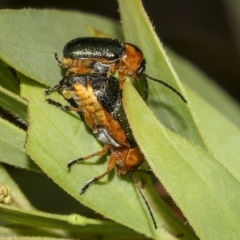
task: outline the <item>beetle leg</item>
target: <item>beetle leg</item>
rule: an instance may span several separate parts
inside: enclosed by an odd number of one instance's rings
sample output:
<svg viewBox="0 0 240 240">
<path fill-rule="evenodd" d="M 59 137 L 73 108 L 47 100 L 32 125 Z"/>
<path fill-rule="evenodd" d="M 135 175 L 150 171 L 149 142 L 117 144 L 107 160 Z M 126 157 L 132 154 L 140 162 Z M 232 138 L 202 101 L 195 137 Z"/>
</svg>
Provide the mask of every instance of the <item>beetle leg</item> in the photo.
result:
<svg viewBox="0 0 240 240">
<path fill-rule="evenodd" d="M 60 103 L 48 98 L 46 98 L 46 102 L 49 104 L 53 105 L 65 111 L 72 111 L 81 112 L 81 110 L 82 109 L 73 107 L 66 105 L 64 106 Z"/>
<path fill-rule="evenodd" d="M 45 95 L 48 95 L 57 89 L 58 89 L 59 85 L 60 84 L 57 84 L 49 88 L 44 91 Z"/>
<path fill-rule="evenodd" d="M 110 145 L 105 144 L 102 150 L 94 153 L 94 154 L 89 155 L 85 157 L 80 158 L 73 160 L 68 163 L 67 164 L 67 169 L 70 170 L 72 166 L 78 163 L 89 159 L 95 156 L 102 156 L 107 154 L 109 149 L 110 149 Z"/>
<path fill-rule="evenodd" d="M 116 165 L 116 163 L 117 159 L 115 155 L 111 155 L 108 163 L 107 171 L 100 175 L 94 178 L 93 178 L 86 182 L 86 183 L 80 190 L 80 195 L 84 194 L 89 187 L 93 184 L 101 179 L 112 171 Z"/>
<path fill-rule="evenodd" d="M 154 228 L 157 229 L 157 224 L 154 216 L 147 200 L 143 194 L 140 188 L 137 184 L 137 180 L 134 174 L 135 170 L 135 169 L 129 172 L 129 173 L 132 180 L 135 186 L 138 190 L 147 208 L 151 218 L 154 225 Z"/>
</svg>

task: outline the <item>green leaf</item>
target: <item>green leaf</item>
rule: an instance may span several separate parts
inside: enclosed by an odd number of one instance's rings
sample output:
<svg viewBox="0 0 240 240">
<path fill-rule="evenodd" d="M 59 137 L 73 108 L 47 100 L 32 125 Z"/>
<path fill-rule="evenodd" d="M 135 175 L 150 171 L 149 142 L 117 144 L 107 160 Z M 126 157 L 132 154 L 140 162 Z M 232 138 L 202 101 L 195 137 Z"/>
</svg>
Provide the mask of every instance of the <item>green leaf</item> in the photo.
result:
<svg viewBox="0 0 240 240">
<path fill-rule="evenodd" d="M 14 78 L 10 70 L 0 61 L 0 77 L 1 87 L 2 87 L 16 94 L 20 93 L 19 92 L 19 85 L 16 79 L 17 78 Z"/>
<path fill-rule="evenodd" d="M 179 74 L 180 78 L 192 88 L 186 87 L 187 92 L 190 100 L 199 120 L 199 126 L 204 132 L 207 139 L 216 158 L 240 181 L 240 165 L 238 160 L 239 156 L 240 136 L 240 108 L 223 90 L 218 87 L 206 76 L 189 63 L 171 52 L 171 59 Z"/>
<path fill-rule="evenodd" d="M 49 236 L 67 237 L 70 235 L 74 238 L 81 236 L 83 238 L 89 238 L 93 237 L 97 235 L 103 235 L 105 239 L 113 239 L 122 239 L 122 235 L 126 236 L 126 239 L 143 239 L 139 235 L 128 229 L 113 222 L 96 220 L 86 218 L 76 214 L 66 215 L 59 215 L 55 214 L 43 213 L 38 211 L 30 210 L 23 210 L 13 207 L 2 205 L 0 203 L 0 211 L 1 219 L 9 223 L 21 224 L 22 228 L 22 235 L 27 235 L 29 226 L 30 227 L 36 228 L 37 232 L 43 231 L 45 226 L 45 236 L 47 227 L 48 235 Z M 109 229 L 108 231 L 105 229 Z"/>
<path fill-rule="evenodd" d="M 40 171 L 38 167 L 34 164 L 32 160 L 31 161 L 25 152 L 24 147 L 24 146 L 26 138 L 26 134 L 25 132 L 9 122 L 0 118 L 0 130 L 1 134 L 0 143 L 0 161 L 7 164 L 14 166 L 31 170 L 36 171 Z"/>
<path fill-rule="evenodd" d="M 123 98 L 125 102 L 125 109 L 135 135 L 139 145 L 156 175 L 161 181 L 183 212 L 196 232 L 200 239 L 240 239 L 240 231 L 239 227 L 240 221 L 239 215 L 240 207 L 239 203 L 240 192 L 238 191 L 240 184 L 230 172 L 207 152 L 189 142 L 162 126 L 155 118 L 150 110 L 146 107 L 134 88 L 126 81 L 123 87 Z M 152 137 L 150 142 L 145 132 L 142 127 L 147 122 L 152 124 L 147 129 L 147 135 Z"/>
<path fill-rule="evenodd" d="M 25 124 L 27 124 L 27 102 L 23 99 L 17 95 L 5 89 L 0 86 L 0 106 L 4 109 L 8 111 L 12 114 L 18 118 L 18 120 Z"/>
<path fill-rule="evenodd" d="M 183 88 L 162 46 L 158 40 L 158 38 L 139 0 L 135 0 L 129 1 L 119 0 L 121 19 L 125 37 L 125 41 L 133 43 L 140 47 L 144 54 L 147 64 L 147 72 L 152 77 L 163 80 L 181 92 L 185 95 Z M 160 119 L 163 124 L 177 133 L 205 149 L 210 150 L 202 133 L 198 127 L 196 118 L 192 112 L 190 104 L 185 104 L 177 95 L 167 88 L 160 84 L 149 80 L 149 95 L 148 104 L 158 119 Z"/>
<path fill-rule="evenodd" d="M 0 30 L 1 34 L 0 43 L 0 58 L 9 65 L 18 71 L 31 78 L 41 83 L 48 85 L 52 85 L 62 79 L 61 70 L 54 60 L 53 53 L 57 52 L 61 56 L 63 47 L 68 41 L 74 38 L 89 35 L 88 31 L 86 27 L 88 25 L 98 29 L 104 29 L 104 31 L 118 37 L 121 37 L 120 27 L 115 25 L 117 24 L 105 18 L 99 17 L 89 14 L 73 12 L 50 10 L 35 10 L 25 9 L 23 10 L 0 10 Z"/>
<path fill-rule="evenodd" d="M 175 53 L 169 49 L 167 49 L 167 52 L 175 69 L 184 85 L 188 86 L 191 90 L 195 92 L 209 104 L 213 107 L 219 112 L 231 121 L 238 127 L 240 127 L 240 108 L 238 104 L 222 89 L 211 79 L 205 74 L 198 69 L 192 64 L 186 60 L 182 58 Z M 196 106 L 194 106 L 193 109 L 196 110 Z M 206 120 L 210 118 L 206 116 Z M 202 119 L 197 115 L 200 120 Z M 193 103 L 194 105 L 194 101 L 190 101 Z M 206 135 L 208 131 L 205 131 Z"/>
<path fill-rule="evenodd" d="M 193 92 L 188 90 L 189 98 L 193 101 L 193 106 L 200 120 L 199 125 L 204 131 L 209 143 L 211 144 L 211 148 L 215 156 L 218 160 L 227 170 L 233 174 L 236 179 L 240 182 L 240 168 L 239 157 L 240 135 L 240 129 L 238 128 L 231 122 L 220 113 L 211 106 L 204 101 L 203 99 Z"/>
</svg>

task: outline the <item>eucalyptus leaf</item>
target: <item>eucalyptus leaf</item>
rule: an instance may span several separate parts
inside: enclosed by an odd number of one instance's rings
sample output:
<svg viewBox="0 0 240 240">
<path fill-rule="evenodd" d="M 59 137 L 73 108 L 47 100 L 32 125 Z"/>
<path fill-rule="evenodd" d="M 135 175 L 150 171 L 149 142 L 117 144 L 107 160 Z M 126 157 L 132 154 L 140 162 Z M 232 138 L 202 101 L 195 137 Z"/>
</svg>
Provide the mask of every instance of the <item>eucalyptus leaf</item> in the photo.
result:
<svg viewBox="0 0 240 240">
<path fill-rule="evenodd" d="M 19 85 L 16 78 L 14 77 L 9 68 L 0 61 L 0 79 L 1 87 L 2 87 L 16 94 L 19 94 Z"/>
<path fill-rule="evenodd" d="M 240 230 L 239 228 L 240 220 L 238 212 L 240 211 L 239 199 L 240 195 L 240 182 L 217 160 L 212 155 L 167 129 L 157 121 L 150 110 L 146 107 L 134 88 L 129 82 L 125 82 L 123 88 L 123 98 L 125 102 L 125 109 L 134 133 L 139 145 L 155 174 L 161 181 L 183 212 L 196 232 L 200 239 L 207 239 L 211 240 L 216 239 L 240 239 Z M 147 129 L 148 136 L 151 136 L 151 142 L 146 136 L 146 132 L 142 131 L 142 127 L 147 121 L 152 123 Z"/>
<path fill-rule="evenodd" d="M 0 143 L 0 162 L 8 164 L 14 166 L 31 170 L 36 171 L 40 171 L 39 169 L 34 163 L 27 155 L 25 152 L 24 147 L 26 139 L 26 132 L 25 132 L 9 122 L 1 118 L 0 119 L 0 130 L 1 134 Z"/>
<path fill-rule="evenodd" d="M 185 59 L 184 59 L 175 53 L 170 49 L 167 49 L 167 53 L 170 58 L 174 68 L 179 76 L 180 79 L 184 84 L 186 86 L 203 98 L 205 102 L 206 102 L 219 112 L 230 121 L 240 129 L 240 107 L 238 103 L 233 99 L 209 77 L 198 69 L 198 68 Z M 194 101 L 190 98 L 192 103 L 194 104 Z M 194 106 L 193 109 L 196 110 L 196 106 Z M 206 130 L 204 134 L 207 134 Z M 211 115 L 211 113 L 208 114 Z M 200 116 L 197 117 L 200 118 Z"/>
<path fill-rule="evenodd" d="M 8 111 L 20 121 L 26 125 L 27 123 L 27 102 L 23 99 L 17 95 L 5 89 L 0 86 L 0 106 L 4 109 Z"/>
<path fill-rule="evenodd" d="M 152 77 L 163 80 L 168 84 L 183 93 L 184 97 L 186 95 L 182 86 L 163 48 L 148 18 L 140 1 L 138 0 L 127 1 L 123 0 L 119 0 L 121 18 L 125 39 L 125 41 L 136 44 L 142 50 L 147 62 L 147 73 Z M 197 120 L 194 113 L 192 111 L 190 103 L 186 104 L 172 91 L 161 84 L 148 80 L 149 84 L 149 95 L 148 104 L 156 116 L 165 126 L 196 144 L 209 151 L 211 151 L 201 130 L 197 124 Z"/>
<path fill-rule="evenodd" d="M 240 135 L 240 109 L 236 102 L 232 99 L 206 76 L 191 64 L 170 51 L 172 62 L 178 73 L 181 80 L 185 82 L 185 88 L 190 100 L 199 120 L 198 124 L 204 132 L 213 152 L 215 157 L 240 181 L 240 163 L 238 159 L 239 157 Z"/>
<path fill-rule="evenodd" d="M 114 22 L 102 17 L 99 17 L 89 14 L 66 11 L 48 10 L 42 10 L 25 9 L 21 10 L 0 10 L 0 30 L 1 34 L 0 43 L 0 58 L 6 63 L 18 71 L 31 78 L 39 82 L 50 86 L 57 83 L 61 77 L 61 70 L 54 60 L 53 53 L 57 52 L 61 57 L 63 48 L 66 43 L 74 38 L 89 35 L 87 27 L 89 25 L 98 29 L 104 29 L 104 31 L 113 35 L 121 38 L 121 34 L 120 27 Z"/>
<path fill-rule="evenodd" d="M 211 146 L 214 155 L 218 160 L 227 170 L 233 174 L 236 179 L 240 182 L 240 164 L 239 157 L 240 135 L 240 129 L 237 127 L 225 117 L 215 109 L 204 101 L 203 99 L 193 92 L 188 90 L 189 96 L 193 102 L 193 106 L 197 113 L 200 120 L 199 125 L 204 130 L 206 134 L 205 134 Z"/>
<path fill-rule="evenodd" d="M 140 236 L 127 228 L 119 225 L 113 222 L 89 219 L 76 214 L 66 215 L 61 215 L 45 213 L 34 210 L 24 210 L 13 207 L 2 205 L 0 203 L 0 209 L 1 219 L 2 219 L 9 223 L 21 224 L 22 228 L 22 234 L 25 235 L 28 231 L 29 226 L 30 230 L 38 225 L 39 227 L 38 231 L 44 235 L 48 232 L 48 236 L 69 237 L 75 238 L 80 236 L 82 237 L 89 238 L 97 235 L 102 236 L 107 239 L 110 239 L 116 236 L 121 236 L 121 233 L 126 235 L 126 239 L 141 239 L 141 236 Z M 117 237 L 116 237 L 116 239 L 122 239 Z M 109 231 L 106 230 L 109 229 Z"/>
</svg>

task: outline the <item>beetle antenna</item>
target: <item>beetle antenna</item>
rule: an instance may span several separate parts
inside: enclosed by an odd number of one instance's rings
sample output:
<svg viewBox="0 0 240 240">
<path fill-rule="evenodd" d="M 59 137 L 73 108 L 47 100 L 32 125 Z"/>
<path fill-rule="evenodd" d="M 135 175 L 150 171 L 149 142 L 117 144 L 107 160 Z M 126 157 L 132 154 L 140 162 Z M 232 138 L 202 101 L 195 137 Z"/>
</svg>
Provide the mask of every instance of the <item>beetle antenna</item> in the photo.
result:
<svg viewBox="0 0 240 240">
<path fill-rule="evenodd" d="M 143 76 L 150 79 L 151 80 L 152 80 L 161 84 L 168 88 L 178 95 L 186 104 L 187 102 L 187 101 L 183 95 L 170 85 L 163 81 L 158 79 L 153 78 L 148 75 L 144 73 Z"/>
<path fill-rule="evenodd" d="M 130 174 L 132 179 L 134 183 L 134 184 L 138 190 L 142 198 L 143 199 L 146 206 L 151 217 L 155 230 L 157 229 L 157 224 L 153 214 L 149 205 L 149 204 L 143 194 L 140 188 L 137 184 L 137 180 L 134 174 L 134 172 L 133 170 Z"/>
</svg>

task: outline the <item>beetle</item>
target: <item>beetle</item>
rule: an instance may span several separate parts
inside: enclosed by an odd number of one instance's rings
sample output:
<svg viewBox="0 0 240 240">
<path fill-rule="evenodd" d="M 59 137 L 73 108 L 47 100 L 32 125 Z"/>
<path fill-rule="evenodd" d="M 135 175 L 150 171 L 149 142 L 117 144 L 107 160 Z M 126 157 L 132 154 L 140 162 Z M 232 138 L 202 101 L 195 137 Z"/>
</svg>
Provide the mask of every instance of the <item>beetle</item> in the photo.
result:
<svg viewBox="0 0 240 240">
<path fill-rule="evenodd" d="M 144 56 L 142 52 L 136 45 L 129 43 L 124 43 L 117 39 L 111 38 L 86 37 L 76 38 L 70 41 L 64 46 L 63 51 L 63 57 L 60 61 L 56 53 L 54 53 L 55 59 L 60 66 L 67 69 L 66 75 L 68 75 L 70 72 L 76 74 L 86 74 L 97 73 L 111 75 L 115 75 L 117 72 L 121 83 L 127 76 L 131 78 L 136 81 L 143 77 L 145 82 L 145 98 L 147 98 L 147 83 L 146 78 L 157 82 L 162 84 L 173 91 L 185 102 L 187 102 L 183 95 L 174 88 L 165 82 L 161 80 L 156 79 L 149 76 L 145 73 L 146 67 L 146 61 Z"/>
<path fill-rule="evenodd" d="M 110 153 L 107 169 L 104 173 L 87 181 L 85 185 L 80 190 L 80 194 L 84 194 L 90 186 L 101 179 L 112 171 L 117 166 L 117 173 L 119 176 L 123 176 L 129 173 L 136 186 L 136 179 L 133 172 L 139 167 L 144 160 L 144 157 L 136 143 L 127 120 L 122 104 L 122 91 L 119 84 L 119 80 L 113 76 L 108 76 L 100 74 L 76 74 L 66 76 L 57 84 L 45 90 L 45 94 L 48 95 L 54 91 L 58 91 L 70 104 L 65 106 L 49 98 L 45 98 L 47 102 L 66 111 L 75 111 L 82 114 L 88 127 L 90 128 L 97 139 L 104 144 L 103 149 L 88 156 L 76 159 L 71 161 L 67 164 L 67 168 L 70 170 L 72 166 L 78 163 L 89 159 L 95 156 L 102 156 Z M 137 187 L 147 207 L 153 221 L 155 229 L 157 227 L 156 222 L 149 206 L 139 187 Z"/>
<path fill-rule="evenodd" d="M 55 58 L 61 67 L 68 69 L 71 72 L 83 74 L 91 73 L 96 72 L 103 74 L 108 74 L 114 75 L 117 71 L 121 80 L 126 76 L 130 76 L 134 79 L 137 80 L 141 74 L 145 71 L 146 62 L 142 53 L 140 49 L 136 46 L 132 44 L 128 43 L 124 43 L 117 39 L 111 38 L 81 37 L 83 38 L 77 38 L 70 41 L 64 46 L 63 51 L 63 57 L 61 61 L 58 58 L 55 52 Z"/>
</svg>

